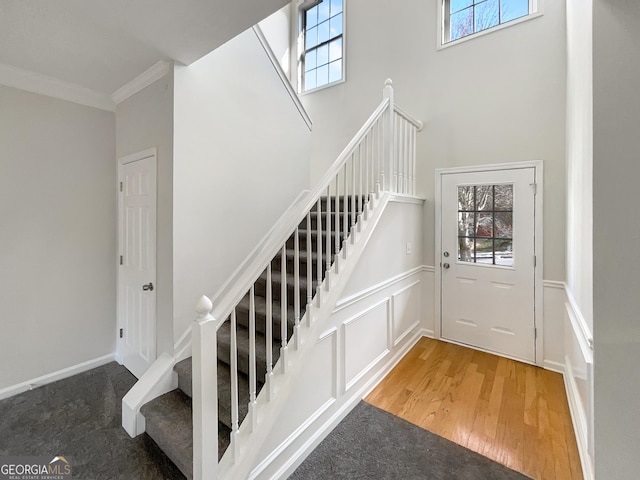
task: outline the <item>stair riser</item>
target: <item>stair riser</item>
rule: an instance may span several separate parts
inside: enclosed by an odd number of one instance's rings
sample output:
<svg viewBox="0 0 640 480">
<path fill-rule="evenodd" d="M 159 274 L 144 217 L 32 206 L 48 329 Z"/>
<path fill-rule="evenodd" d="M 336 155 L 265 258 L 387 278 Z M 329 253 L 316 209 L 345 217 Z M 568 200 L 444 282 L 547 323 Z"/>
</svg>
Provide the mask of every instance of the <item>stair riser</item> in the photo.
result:
<svg viewBox="0 0 640 480">
<path fill-rule="evenodd" d="M 238 351 L 237 366 L 238 364 L 238 371 L 243 373 L 248 376 L 249 374 L 249 357 L 248 352 Z M 223 343 L 218 343 L 217 354 L 219 360 L 230 366 L 230 345 Z M 257 357 L 256 358 L 256 366 L 257 380 L 262 383 L 264 381 L 266 373 L 266 359 Z M 274 342 L 272 346 L 273 352 L 273 366 L 276 363 L 280 355 L 280 342 Z"/>
<path fill-rule="evenodd" d="M 294 307 L 294 290 L 295 292 L 293 278 L 288 278 L 287 283 L 287 303 L 290 307 Z M 258 279 L 255 284 L 255 295 L 266 298 L 266 280 L 262 279 Z M 278 282 L 272 282 L 272 300 L 280 302 L 281 298 L 281 284 Z M 306 287 L 300 287 L 300 294 L 301 304 L 306 303 L 307 291 Z M 314 285 L 316 283 L 314 279 Z M 315 288 L 314 293 L 315 295 Z"/>
<path fill-rule="evenodd" d="M 249 327 L 249 311 L 243 307 L 238 307 L 236 310 L 236 318 L 237 324 L 248 329 Z M 281 331 L 280 312 L 274 312 L 273 319 L 272 330 L 273 340 L 281 340 Z M 256 331 L 266 335 L 266 315 L 256 312 Z M 292 312 L 289 312 L 290 318 L 288 329 L 288 338 L 290 338 L 293 332 L 293 325 L 294 321 Z M 301 317 L 304 313 L 304 307 L 301 310 Z"/>
<path fill-rule="evenodd" d="M 307 276 L 307 270 L 308 262 L 306 258 L 300 258 L 299 263 L 299 271 L 301 276 Z M 294 272 L 295 260 L 293 256 L 287 255 L 286 267 L 286 271 L 290 274 Z M 281 272 L 282 268 L 281 261 L 281 257 L 280 255 L 272 262 L 272 272 Z M 317 258 L 311 262 L 312 271 L 315 276 L 317 266 Z M 326 269 L 326 255 L 323 255 L 323 269 Z"/>
<path fill-rule="evenodd" d="M 307 243 L 307 232 L 301 230 L 299 233 L 299 245 L 300 251 L 306 251 L 307 249 L 306 241 Z M 312 231 L 311 236 L 311 240 L 312 252 L 317 253 L 318 239 L 317 231 Z M 286 249 L 294 249 L 295 243 L 295 239 L 291 236 L 286 243 Z M 336 246 L 335 231 L 331 236 L 331 251 L 333 255 L 336 251 L 335 246 Z M 323 256 L 326 252 L 326 232 L 323 232 L 322 237 L 322 250 Z M 340 239 L 340 245 L 342 245 L 344 238 L 341 232 Z"/>
<path fill-rule="evenodd" d="M 314 211 L 311 216 L 311 230 L 317 230 L 318 222 L 317 213 Z M 331 230 L 334 231 L 336 223 L 334 207 L 332 203 L 332 211 L 330 215 Z M 321 218 L 323 232 L 327 227 L 327 211 L 321 212 Z M 339 215 L 338 225 L 341 231 L 343 230 L 344 226 L 344 214 L 342 211 Z M 307 223 L 306 218 L 299 224 L 299 230 L 307 230 Z M 350 212 L 348 216 L 348 225 L 352 225 L 352 219 L 355 218 L 357 219 L 357 212 L 355 216 Z"/>
<path fill-rule="evenodd" d="M 366 200 L 367 196 L 357 196 L 348 195 L 346 204 L 350 210 L 353 204 L 355 199 L 355 206 L 360 207 Z M 326 212 L 327 208 L 327 197 L 320 197 L 321 212 Z M 344 196 L 340 196 L 338 200 L 339 207 L 341 212 L 344 212 L 345 198 Z M 331 210 L 335 212 L 335 196 L 330 197 Z M 317 202 L 313 207 L 311 211 L 315 213 L 317 210 Z"/>
</svg>

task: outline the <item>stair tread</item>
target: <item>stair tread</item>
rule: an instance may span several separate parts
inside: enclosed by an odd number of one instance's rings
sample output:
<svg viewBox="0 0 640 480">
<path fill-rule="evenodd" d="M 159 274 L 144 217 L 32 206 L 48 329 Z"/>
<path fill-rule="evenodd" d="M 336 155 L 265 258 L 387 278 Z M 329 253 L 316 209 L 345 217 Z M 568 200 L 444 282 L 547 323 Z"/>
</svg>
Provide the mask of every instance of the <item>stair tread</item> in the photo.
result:
<svg viewBox="0 0 640 480">
<path fill-rule="evenodd" d="M 282 284 L 282 273 L 278 271 L 272 271 L 271 279 L 273 284 Z M 287 284 L 293 286 L 295 280 L 293 272 L 287 271 L 286 276 Z M 307 284 L 307 280 L 306 275 L 299 275 L 299 283 L 301 289 L 306 289 Z M 266 282 L 267 275 L 266 270 L 258 279 Z"/>
<path fill-rule="evenodd" d="M 218 387 L 219 421 L 230 429 L 232 428 L 231 417 L 231 373 L 230 366 L 222 361 L 218 361 L 217 369 Z M 248 405 L 250 397 L 249 392 L 249 380 L 247 375 L 238 370 L 238 392 L 239 414 L 239 422 L 241 423 L 248 411 Z M 191 386 L 192 372 L 192 356 L 176 364 L 174 370 L 179 371 L 178 375 L 189 379 L 189 386 Z M 191 389 L 188 391 L 183 391 L 187 396 L 191 397 L 192 393 Z M 258 387 L 262 387 L 263 383 L 258 377 L 257 382 Z"/>
<path fill-rule="evenodd" d="M 231 371 L 229 366 L 223 362 L 218 361 L 218 392 L 219 420 L 231 430 L 232 429 L 231 416 L 231 386 L 230 377 Z M 248 406 L 250 398 L 248 377 L 238 370 L 238 407 L 239 425 L 248 413 Z M 258 381 L 259 387 L 263 384 Z"/>
<path fill-rule="evenodd" d="M 158 397 L 144 405 L 141 409 L 141 413 L 145 417 L 146 429 L 147 434 L 151 437 L 187 478 L 193 478 L 193 432 L 191 399 L 181 391 L 177 389 Z"/>
<path fill-rule="evenodd" d="M 256 295 L 255 310 L 256 316 L 261 316 L 266 317 L 266 298 Z M 281 317 L 281 302 L 277 300 L 272 300 L 272 319 L 279 324 Z M 247 312 L 250 310 L 250 300 L 248 296 L 245 296 L 239 303 L 237 307 L 240 311 Z M 293 306 L 289 305 L 287 307 L 287 318 L 290 325 L 294 325 L 295 310 Z"/>
<path fill-rule="evenodd" d="M 238 359 L 237 363 L 239 372 L 249 375 L 249 350 L 250 344 L 248 330 L 241 325 L 237 325 L 237 347 Z M 261 332 L 256 332 L 255 344 L 256 348 L 256 372 L 257 380 L 264 379 L 266 372 L 266 338 Z M 229 364 L 231 327 L 230 322 L 225 322 L 218 330 L 218 359 L 223 362 Z M 275 339 L 272 343 L 274 364 L 279 356 L 279 343 Z"/>
</svg>

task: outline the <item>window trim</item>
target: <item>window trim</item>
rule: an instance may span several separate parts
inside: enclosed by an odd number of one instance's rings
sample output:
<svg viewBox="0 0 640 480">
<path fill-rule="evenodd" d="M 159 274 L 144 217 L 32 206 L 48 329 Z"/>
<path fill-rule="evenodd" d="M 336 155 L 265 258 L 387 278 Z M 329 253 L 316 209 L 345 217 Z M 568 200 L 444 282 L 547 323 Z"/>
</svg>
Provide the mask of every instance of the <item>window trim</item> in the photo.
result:
<svg viewBox="0 0 640 480">
<path fill-rule="evenodd" d="M 296 84 L 296 89 L 299 96 L 302 96 L 329 88 L 344 83 L 346 79 L 346 32 L 347 0 L 342 0 L 342 32 L 341 36 L 342 40 L 342 78 L 340 79 L 309 90 L 303 90 L 304 79 L 303 62 L 302 57 L 306 51 L 304 39 L 304 16 L 306 11 L 321 2 L 318 0 L 299 0 L 296 5 L 297 23 L 295 33 L 295 40 L 296 54 L 295 58 Z"/>
<path fill-rule="evenodd" d="M 446 31 L 445 18 L 445 5 L 449 0 L 437 0 L 437 20 L 438 24 L 437 33 L 437 50 L 440 50 L 464 43 L 467 41 L 511 27 L 540 17 L 544 15 L 544 0 L 529 0 L 529 8 L 531 13 L 513 20 L 482 30 L 452 41 L 446 42 L 444 40 Z"/>
</svg>

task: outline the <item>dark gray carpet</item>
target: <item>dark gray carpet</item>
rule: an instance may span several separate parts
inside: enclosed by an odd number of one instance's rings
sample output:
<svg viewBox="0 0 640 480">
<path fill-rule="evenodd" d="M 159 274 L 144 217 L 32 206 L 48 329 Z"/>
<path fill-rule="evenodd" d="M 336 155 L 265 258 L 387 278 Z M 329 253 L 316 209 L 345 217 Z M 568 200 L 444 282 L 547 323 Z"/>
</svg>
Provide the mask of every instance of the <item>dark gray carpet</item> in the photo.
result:
<svg viewBox="0 0 640 480">
<path fill-rule="evenodd" d="M 181 479 L 185 478 L 148 436 L 142 435 L 132 440 L 121 427 L 121 399 L 136 381 L 135 377 L 123 367 L 114 362 L 101 367 L 0 401 L 0 457 L 11 455 L 30 456 L 34 455 L 65 456 L 72 466 L 73 478 L 88 480 L 113 479 L 131 480 L 138 479 Z"/>
<path fill-rule="evenodd" d="M 360 402 L 354 409 L 320 444 L 291 476 L 290 480 L 368 479 L 383 480 L 439 479 L 448 480 L 521 480 L 529 478 L 491 460 L 364 402 Z"/>
</svg>

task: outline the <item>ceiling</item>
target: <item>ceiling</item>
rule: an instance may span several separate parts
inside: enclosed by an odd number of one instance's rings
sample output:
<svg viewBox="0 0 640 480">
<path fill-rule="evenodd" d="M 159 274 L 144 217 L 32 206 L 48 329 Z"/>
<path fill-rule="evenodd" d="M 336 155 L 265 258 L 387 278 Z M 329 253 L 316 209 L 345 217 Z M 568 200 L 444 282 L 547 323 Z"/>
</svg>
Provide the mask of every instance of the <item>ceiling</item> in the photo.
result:
<svg viewBox="0 0 640 480">
<path fill-rule="evenodd" d="M 110 95 L 160 61 L 167 60 L 189 65 L 195 61 L 288 3 L 287 0 L 18 0 L 0 0 L 0 63 L 55 78 Z"/>
</svg>

